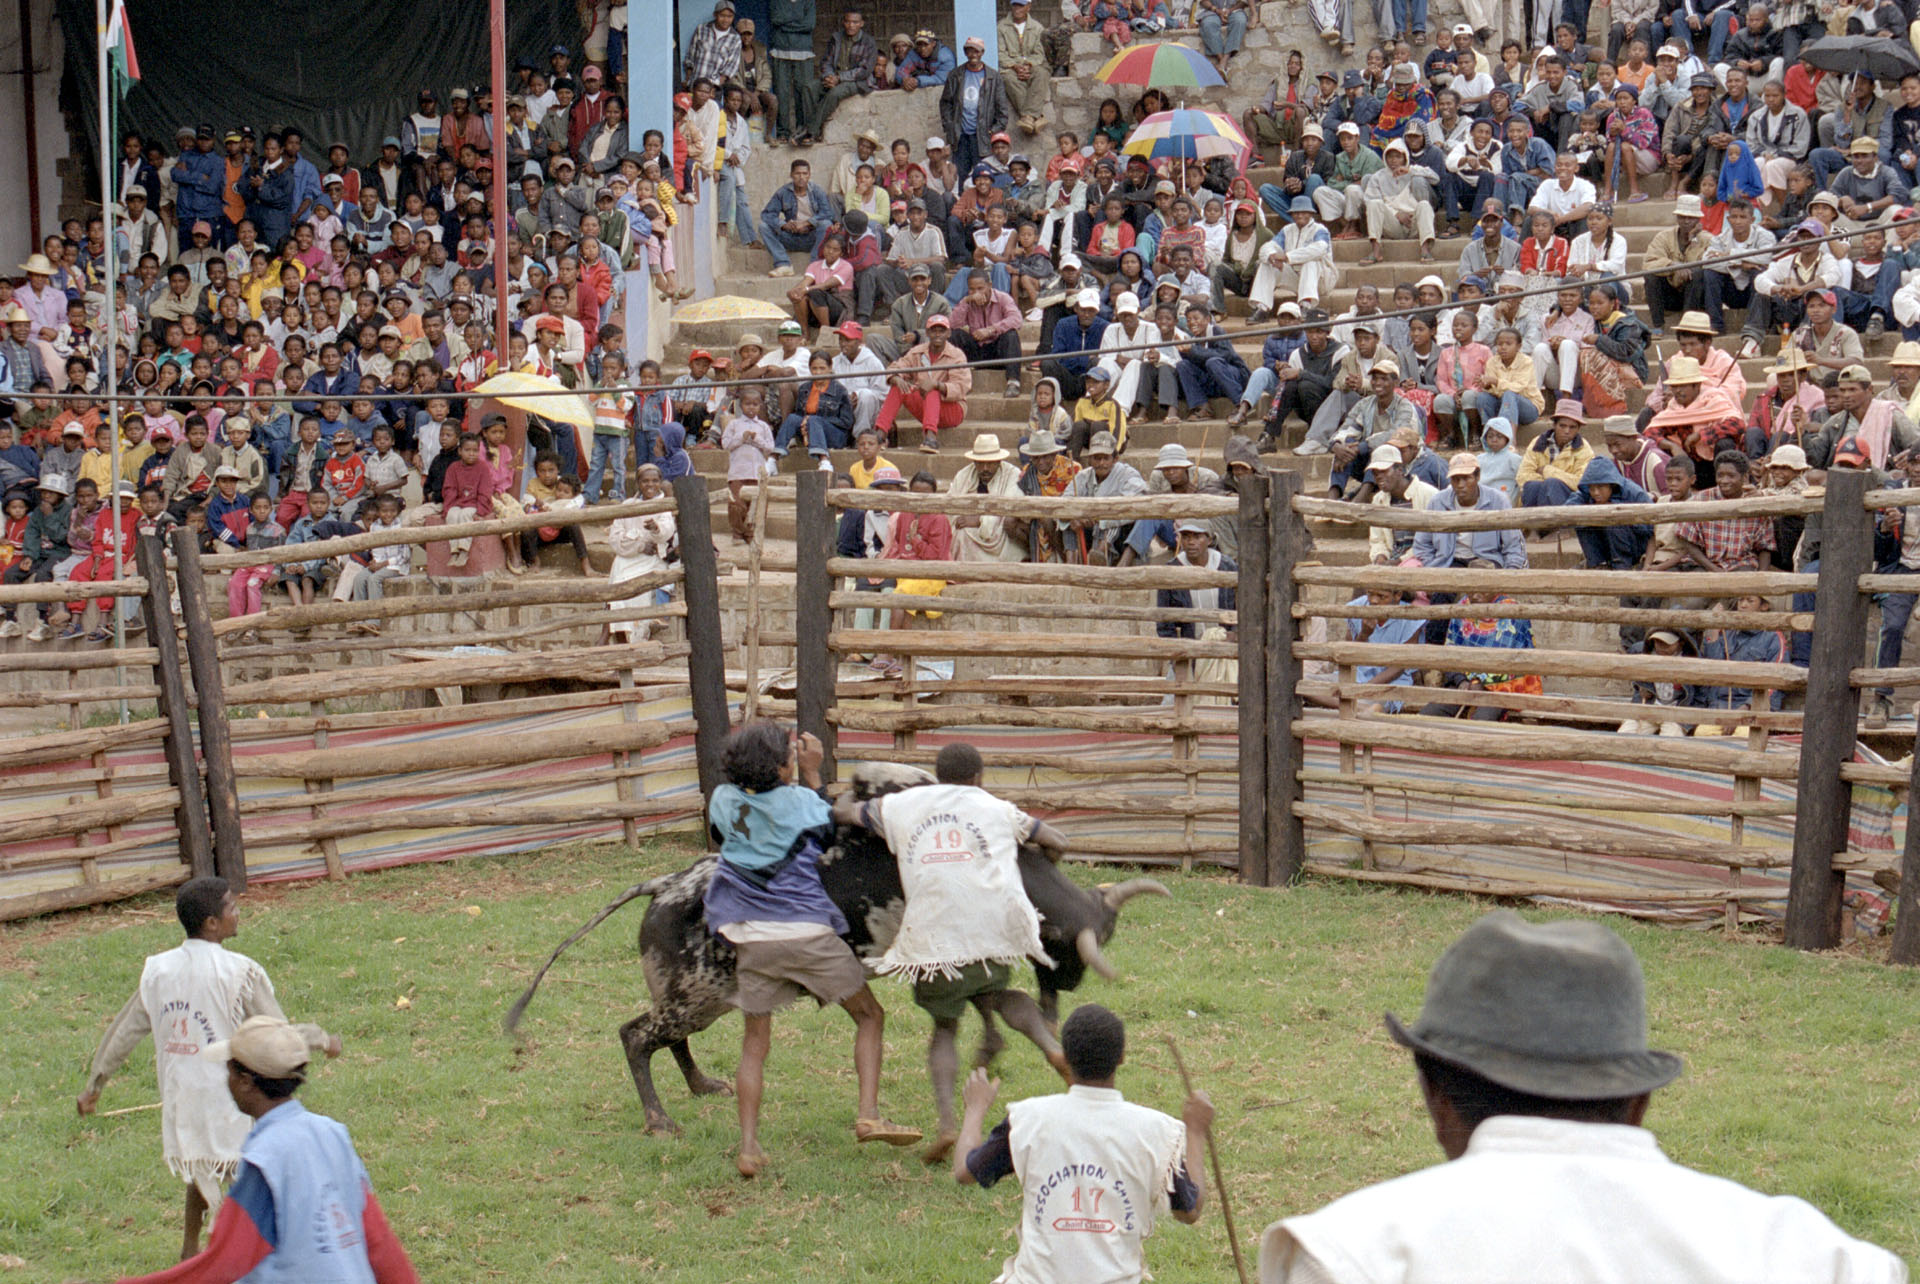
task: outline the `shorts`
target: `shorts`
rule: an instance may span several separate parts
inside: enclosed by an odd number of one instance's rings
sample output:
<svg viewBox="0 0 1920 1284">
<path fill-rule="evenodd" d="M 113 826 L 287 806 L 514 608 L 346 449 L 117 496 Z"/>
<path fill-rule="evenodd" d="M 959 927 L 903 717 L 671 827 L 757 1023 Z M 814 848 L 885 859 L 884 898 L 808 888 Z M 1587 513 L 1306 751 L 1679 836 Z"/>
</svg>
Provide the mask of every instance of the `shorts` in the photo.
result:
<svg viewBox="0 0 1920 1284">
<path fill-rule="evenodd" d="M 748 1015 L 768 1015 L 804 995 L 811 994 L 822 1006 L 840 1003 L 858 993 L 868 983 L 865 969 L 846 942 L 829 930 L 814 936 L 795 939 L 746 942 L 735 944 L 737 992 L 733 1004 Z"/>
<path fill-rule="evenodd" d="M 914 1002 L 937 1020 L 957 1021 L 963 1016 L 971 999 L 980 995 L 1007 990 L 1012 971 L 1007 964 L 979 961 L 961 968 L 957 977 L 937 977 L 916 981 L 913 990 Z"/>
</svg>

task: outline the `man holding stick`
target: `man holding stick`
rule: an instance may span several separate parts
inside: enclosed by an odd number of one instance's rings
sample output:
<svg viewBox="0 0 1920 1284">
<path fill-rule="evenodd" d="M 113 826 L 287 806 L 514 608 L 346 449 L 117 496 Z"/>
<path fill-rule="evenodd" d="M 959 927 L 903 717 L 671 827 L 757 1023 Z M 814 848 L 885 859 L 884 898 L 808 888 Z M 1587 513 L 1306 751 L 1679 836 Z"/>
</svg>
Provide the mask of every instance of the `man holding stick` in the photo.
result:
<svg viewBox="0 0 1920 1284">
<path fill-rule="evenodd" d="M 147 958 L 139 986 L 104 1033 L 76 1109 L 82 1117 L 95 1113 L 103 1086 L 143 1038 L 153 1033 L 162 1111 L 163 1153 L 170 1170 L 187 1182 L 182 1259 L 197 1253 L 203 1216 L 221 1204 L 221 1186 L 234 1177 L 252 1121 L 237 1108 L 227 1089 L 225 1068 L 199 1059 L 202 1048 L 231 1037 L 246 1019 L 259 1016 L 285 1022 L 268 975 L 256 961 L 222 946 L 238 932 L 238 900 L 224 878 L 202 876 L 183 883 L 176 896 L 176 912 L 187 938 L 180 946 Z M 313 1024 L 294 1027 L 311 1048 L 337 1058 L 341 1041 Z"/>
<path fill-rule="evenodd" d="M 1060 1030 L 1071 1085 L 1065 1093 L 1012 1103 L 1004 1120 L 982 1140 L 983 1123 L 1001 1085 L 982 1069 L 974 1070 L 964 1089 L 965 1115 L 951 1170 L 958 1184 L 990 1187 L 1009 1174 L 1018 1175 L 1024 1188 L 1019 1252 L 1007 1261 L 995 1284 L 1058 1284 L 1141 1280 L 1145 1274 L 1143 1243 L 1162 1211 L 1189 1225 L 1199 1221 L 1205 1197 L 1203 1151 L 1215 1111 L 1205 1093 L 1190 1091 L 1180 1119 L 1125 1101 L 1114 1082 L 1125 1053 L 1125 1027 L 1120 1018 L 1100 1005 L 1077 1007 Z"/>
</svg>

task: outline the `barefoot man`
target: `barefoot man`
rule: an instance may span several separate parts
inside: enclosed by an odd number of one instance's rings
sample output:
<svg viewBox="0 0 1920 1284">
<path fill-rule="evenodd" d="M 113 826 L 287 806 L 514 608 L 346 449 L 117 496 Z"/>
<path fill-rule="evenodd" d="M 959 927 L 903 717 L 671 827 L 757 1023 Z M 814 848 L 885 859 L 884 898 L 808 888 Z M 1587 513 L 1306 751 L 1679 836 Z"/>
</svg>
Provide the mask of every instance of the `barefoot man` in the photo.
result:
<svg viewBox="0 0 1920 1284">
<path fill-rule="evenodd" d="M 971 1002 L 989 1023 L 995 1013 L 1037 1045 L 1059 1073 L 1067 1073 L 1061 1049 L 1034 1001 L 1022 991 L 1008 988 L 1011 965 L 1027 958 L 1046 964 L 1037 913 L 1025 894 L 1018 866 L 1019 845 L 1030 841 L 1054 854 L 1066 850 L 1065 836 L 980 788 L 984 763 L 974 746 L 956 742 L 941 748 L 935 763 L 937 784 L 904 790 L 862 804 L 844 796 L 836 805 L 836 820 L 862 825 L 884 836 L 899 865 L 906 903 L 898 935 L 875 969 L 912 979 L 915 1000 L 935 1021 L 927 1061 L 939 1115 L 939 1133 L 924 1156 L 930 1164 L 944 1161 L 958 1138 L 954 1104 L 957 1075 L 956 1040 L 960 1019 Z"/>
<path fill-rule="evenodd" d="M 233 1179 L 253 1120 L 237 1108 L 228 1090 L 226 1068 L 200 1060 L 201 1050 L 231 1038 L 248 1017 L 266 1017 L 285 1022 L 270 980 L 259 963 L 222 945 L 238 933 L 238 899 L 222 877 L 200 877 L 183 883 L 176 896 L 176 913 L 188 939 L 178 947 L 147 958 L 139 986 L 103 1035 L 77 1108 L 82 1117 L 95 1113 L 102 1088 L 144 1037 L 153 1033 L 162 1110 L 163 1155 L 170 1170 L 187 1183 L 182 1260 L 197 1253 L 203 1216 L 220 1206 L 222 1186 Z M 337 1057 L 341 1041 L 313 1024 L 294 1027 L 310 1048 Z"/>
</svg>

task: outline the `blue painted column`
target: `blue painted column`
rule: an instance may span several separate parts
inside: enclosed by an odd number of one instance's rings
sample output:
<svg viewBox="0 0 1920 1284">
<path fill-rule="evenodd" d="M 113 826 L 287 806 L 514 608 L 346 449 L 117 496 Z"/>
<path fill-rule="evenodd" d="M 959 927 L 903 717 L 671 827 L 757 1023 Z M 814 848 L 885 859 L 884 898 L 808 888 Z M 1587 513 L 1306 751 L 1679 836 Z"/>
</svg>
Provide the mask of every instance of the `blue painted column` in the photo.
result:
<svg viewBox="0 0 1920 1284">
<path fill-rule="evenodd" d="M 955 30 L 953 46 L 957 60 L 964 60 L 961 46 L 968 37 L 979 36 L 986 45 L 984 61 L 989 66 L 998 67 L 997 35 L 998 7 L 995 0 L 954 0 Z"/>
<path fill-rule="evenodd" d="M 633 150 L 638 151 L 646 129 L 658 129 L 667 141 L 666 153 L 672 155 L 672 101 L 677 51 L 669 29 L 661 30 L 662 25 L 672 20 L 664 11 L 650 18 L 647 5 L 630 6 L 629 38 L 626 45 L 628 56 L 628 111 L 633 124 L 630 133 Z"/>
</svg>

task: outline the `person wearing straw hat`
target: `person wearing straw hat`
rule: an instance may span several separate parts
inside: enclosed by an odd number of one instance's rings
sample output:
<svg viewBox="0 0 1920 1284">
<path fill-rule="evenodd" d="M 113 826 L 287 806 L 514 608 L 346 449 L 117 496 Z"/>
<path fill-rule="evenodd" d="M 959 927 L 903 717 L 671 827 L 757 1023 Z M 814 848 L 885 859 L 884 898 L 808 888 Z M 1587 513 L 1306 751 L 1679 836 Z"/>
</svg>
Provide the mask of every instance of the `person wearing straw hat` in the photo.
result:
<svg viewBox="0 0 1920 1284">
<path fill-rule="evenodd" d="M 1391 1014 L 1384 1019 L 1389 1037 L 1411 1052 L 1426 1112 L 1446 1162 L 1356 1191 L 1315 1212 L 1274 1222 L 1261 1237 L 1258 1266 L 1260 1284 L 1351 1284 L 1392 1281 L 1688 1280 L 1701 1284 L 1750 1284 L 1761 1279 L 1896 1284 L 1907 1272 L 1893 1253 L 1847 1235 L 1817 1209 L 1796 1197 L 1766 1195 L 1672 1162 L 1643 1125 L 1652 1094 L 1681 1076 L 1682 1059 L 1648 1045 L 1645 980 L 1631 948 L 1609 927 L 1588 919 L 1531 923 L 1510 910 L 1498 910 L 1473 923 L 1441 956 L 1430 973 L 1422 1013 L 1410 1026 Z"/>
<path fill-rule="evenodd" d="M 1008 1176 L 1018 1176 L 1024 1189 L 1018 1251 L 1004 1263 L 999 1280 L 1038 1284 L 1147 1278 L 1143 1244 L 1161 1213 L 1189 1226 L 1199 1220 L 1205 1200 L 1205 1149 L 1215 1110 L 1204 1092 L 1190 1091 L 1179 1119 L 1125 1101 L 1114 1084 L 1125 1057 L 1125 1026 L 1119 1017 L 1102 1006 L 1090 1004 L 1077 1008 L 1060 1027 L 1060 1040 L 1070 1085 L 1065 1093 L 1012 1102 L 1002 1123 L 987 1134 L 984 1124 L 1001 1085 L 982 1067 L 971 1072 L 963 1091 L 965 1112 L 950 1171 L 960 1185 L 990 1187 Z"/>
<path fill-rule="evenodd" d="M 1068 444 L 1057 439 L 1051 430 L 1043 428 L 1029 433 L 1019 448 L 1028 461 L 1017 477 L 1018 490 L 1023 494 L 1056 497 L 1066 494 L 1081 466 L 1068 456 Z M 1059 523 L 1046 520 L 1014 517 L 1007 520 L 1007 537 L 1009 542 L 1026 550 L 1026 560 L 1037 563 L 1065 561 Z M 1104 371 L 1099 376 L 1104 396 Z"/>
<path fill-rule="evenodd" d="M 827 189 L 830 195 L 840 198 L 844 208 L 851 206 L 856 187 L 856 176 L 859 165 L 869 165 L 878 173 L 883 162 L 880 156 L 881 140 L 878 134 L 871 126 L 860 128 L 853 136 L 854 150 L 840 155 L 828 180 Z"/>
<path fill-rule="evenodd" d="M 1910 418 L 1920 425 L 1920 342 L 1909 341 L 1898 343 L 1889 361 L 1891 379 L 1886 387 L 1876 395 L 1876 400 L 1890 401 Z"/>
<path fill-rule="evenodd" d="M 971 495 L 1013 496 L 1020 493 L 1018 471 L 1004 464 L 1011 456 L 994 433 L 979 433 L 965 454 L 966 464 L 957 471 L 947 491 L 954 496 Z M 1019 561 L 1024 559 L 1025 549 L 1009 540 L 1005 517 L 988 514 L 970 514 L 953 518 L 953 558 L 960 561 Z"/>
<path fill-rule="evenodd" d="M 224 1092 L 239 1111 L 236 1119 L 253 1121 L 240 1148 L 238 1174 L 217 1219 L 206 1251 L 172 1268 L 137 1278 L 129 1284 L 159 1284 L 179 1280 L 362 1280 L 380 1284 L 417 1284 L 418 1276 L 388 1222 L 346 1128 L 332 1118 L 312 1113 L 293 1097 L 307 1077 L 309 1050 L 303 1031 L 275 1015 L 255 1015 L 242 1022 L 229 1037 L 209 1043 L 197 1055 L 211 1073 L 224 1073 Z"/>
</svg>

